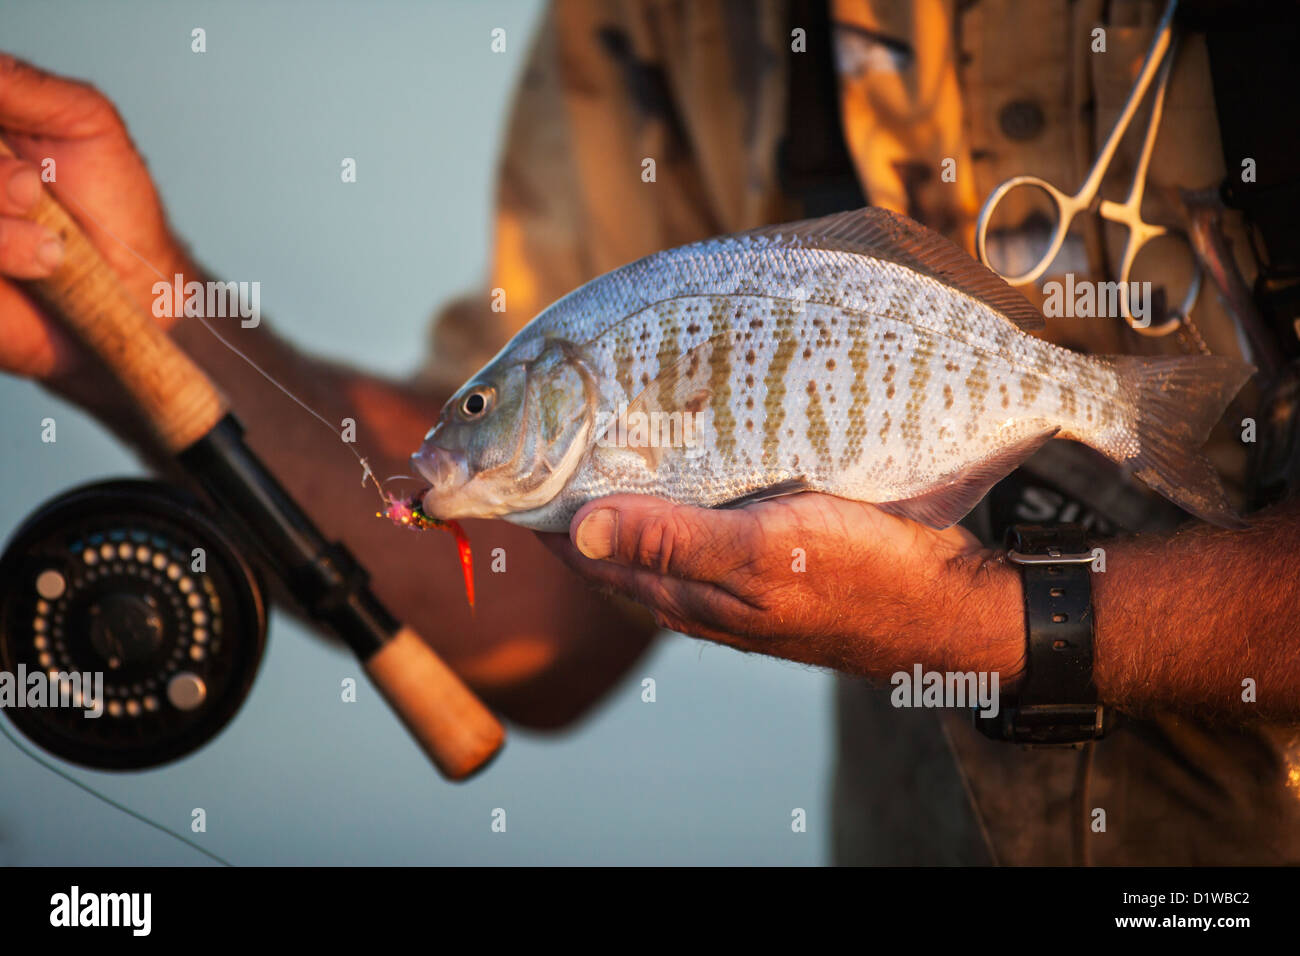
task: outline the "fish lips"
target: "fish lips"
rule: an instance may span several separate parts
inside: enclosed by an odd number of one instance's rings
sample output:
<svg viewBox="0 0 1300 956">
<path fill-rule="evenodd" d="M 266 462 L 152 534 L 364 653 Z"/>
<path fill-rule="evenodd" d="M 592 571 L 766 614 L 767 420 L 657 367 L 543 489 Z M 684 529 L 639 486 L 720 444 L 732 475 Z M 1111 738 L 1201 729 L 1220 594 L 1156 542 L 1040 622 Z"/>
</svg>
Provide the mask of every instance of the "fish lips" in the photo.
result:
<svg viewBox="0 0 1300 956">
<path fill-rule="evenodd" d="M 438 504 L 467 484 L 469 478 L 467 460 L 462 452 L 450 450 L 426 443 L 411 458 L 411 463 L 419 475 L 429 482 L 430 488 L 424 493 L 422 505 L 425 513 L 435 517 L 448 517 L 441 514 Z"/>
</svg>

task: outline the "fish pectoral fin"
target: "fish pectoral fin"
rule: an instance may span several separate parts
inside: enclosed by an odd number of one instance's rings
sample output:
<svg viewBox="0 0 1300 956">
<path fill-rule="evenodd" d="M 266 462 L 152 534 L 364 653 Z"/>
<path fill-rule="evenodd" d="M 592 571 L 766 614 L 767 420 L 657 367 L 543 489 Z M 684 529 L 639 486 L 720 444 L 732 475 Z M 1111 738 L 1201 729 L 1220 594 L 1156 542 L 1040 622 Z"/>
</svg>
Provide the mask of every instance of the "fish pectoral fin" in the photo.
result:
<svg viewBox="0 0 1300 956">
<path fill-rule="evenodd" d="M 633 451 L 641 457 L 647 469 L 651 471 L 658 471 L 664 455 L 664 448 L 657 443 L 642 443 L 637 445 L 629 445 L 629 450 Z"/>
<path fill-rule="evenodd" d="M 841 250 L 899 263 L 986 303 L 1027 333 L 1040 330 L 1046 325 L 1043 314 L 1023 294 L 946 237 L 906 217 L 880 207 L 869 207 L 808 220 L 752 230 L 744 235 L 803 240 L 818 248 Z"/>
<path fill-rule="evenodd" d="M 994 485 L 1022 463 L 1059 432 L 1059 427 L 1052 427 L 999 450 L 957 473 L 948 480 L 912 498 L 876 503 L 876 507 L 890 514 L 916 521 L 938 530 L 950 527 L 972 510 Z"/>
<path fill-rule="evenodd" d="M 780 482 L 717 505 L 718 509 L 731 509 L 762 501 L 801 493 L 810 489 L 807 483 L 803 478 L 795 478 Z"/>
<path fill-rule="evenodd" d="M 646 413 L 657 412 L 699 412 L 706 406 L 712 394 L 713 354 L 731 348 L 733 332 L 724 328 L 665 365 L 628 406 L 628 414 L 638 411 Z"/>
<path fill-rule="evenodd" d="M 651 471 L 657 471 L 667 452 L 690 446 L 695 431 L 693 419 L 686 418 L 701 413 L 712 400 L 713 355 L 718 349 L 731 349 L 731 330 L 723 330 L 687 351 L 664 367 L 626 407 L 605 432 L 603 442 L 637 452 Z"/>
</svg>

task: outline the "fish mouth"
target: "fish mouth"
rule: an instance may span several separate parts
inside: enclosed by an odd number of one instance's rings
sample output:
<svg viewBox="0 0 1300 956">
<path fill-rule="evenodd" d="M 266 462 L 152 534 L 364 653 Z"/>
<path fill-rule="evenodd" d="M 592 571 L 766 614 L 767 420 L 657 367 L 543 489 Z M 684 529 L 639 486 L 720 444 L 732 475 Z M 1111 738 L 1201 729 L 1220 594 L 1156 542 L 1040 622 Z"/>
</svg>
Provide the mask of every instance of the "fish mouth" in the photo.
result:
<svg viewBox="0 0 1300 956">
<path fill-rule="evenodd" d="M 427 443 L 411 456 L 411 462 L 417 473 L 429 482 L 429 488 L 423 493 L 422 506 L 425 513 L 438 518 L 455 517 L 439 513 L 446 508 L 447 501 L 469 482 L 467 462 L 463 453 L 431 445 Z"/>
</svg>

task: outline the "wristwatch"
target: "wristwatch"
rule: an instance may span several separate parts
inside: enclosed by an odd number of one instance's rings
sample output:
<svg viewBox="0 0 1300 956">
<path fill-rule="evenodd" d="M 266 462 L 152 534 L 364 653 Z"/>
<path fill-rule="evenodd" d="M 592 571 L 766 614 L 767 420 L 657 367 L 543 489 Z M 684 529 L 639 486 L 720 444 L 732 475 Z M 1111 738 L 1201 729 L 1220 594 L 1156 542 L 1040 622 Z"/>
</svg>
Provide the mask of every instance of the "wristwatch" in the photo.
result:
<svg viewBox="0 0 1300 956">
<path fill-rule="evenodd" d="M 977 727 L 989 737 L 1036 746 L 1076 745 L 1105 736 L 1108 715 L 1098 700 L 1093 678 L 1093 630 L 1091 568 L 1094 556 L 1081 527 L 1069 524 L 1052 526 L 1016 525 L 1007 533 L 1008 560 L 1019 566 L 1022 574 L 1027 638 L 1026 672 L 1016 693 L 1002 698 L 997 716 L 985 718 L 978 709 L 971 710 Z"/>
</svg>

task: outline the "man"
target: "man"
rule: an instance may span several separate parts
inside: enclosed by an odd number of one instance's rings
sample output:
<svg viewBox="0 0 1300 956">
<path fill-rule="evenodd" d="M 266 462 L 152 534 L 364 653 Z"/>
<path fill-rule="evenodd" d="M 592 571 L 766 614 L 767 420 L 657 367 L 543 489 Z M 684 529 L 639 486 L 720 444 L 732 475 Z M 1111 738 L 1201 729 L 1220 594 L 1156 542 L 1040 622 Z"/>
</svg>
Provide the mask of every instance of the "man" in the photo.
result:
<svg viewBox="0 0 1300 956">
<path fill-rule="evenodd" d="M 1254 517 L 1247 533 L 1192 525 L 1185 531 L 1106 540 L 1107 573 L 1092 575 L 1096 687 L 1105 705 L 1135 716 L 1087 749 L 1028 750 L 978 735 L 961 714 L 897 709 L 863 681 L 913 669 L 998 672 L 1004 692 L 1027 680 L 1021 574 L 991 546 L 1007 517 L 993 515 L 996 492 L 965 528 L 935 532 L 856 503 L 810 494 L 719 513 L 624 497 L 591 503 L 550 547 L 589 578 L 650 607 L 661 626 L 842 671 L 836 853 L 846 863 L 1283 862 L 1300 860 L 1297 740 L 1283 724 L 1300 720 L 1300 654 L 1295 653 L 1300 584 L 1281 559 L 1300 545 L 1300 517 L 1293 503 Z M 444 398 L 540 308 L 585 280 L 655 250 L 713 235 L 874 202 L 914 216 L 968 245 L 980 197 L 1008 175 L 1031 170 L 1064 185 L 1079 183 L 1094 150 L 1087 103 L 1103 136 L 1160 12 L 1152 2 L 1052 4 L 846 3 L 818 4 L 556 4 L 542 25 L 512 118 L 503 168 L 490 288 L 508 289 L 509 312 L 491 312 L 487 294 L 455 305 L 437 322 L 432 363 L 418 382 L 393 383 L 304 356 L 261 328 L 240 333 L 239 346 L 331 420 L 351 415 L 398 469 Z M 284 398 L 183 320 L 170 331 L 230 393 L 251 442 L 329 534 L 343 538 L 374 574 L 381 596 L 420 632 L 450 635 L 438 649 L 496 707 L 531 726 L 559 726 L 587 708 L 644 648 L 654 629 L 628 606 L 597 597 L 540 550 L 531 535 L 497 522 L 475 528 L 476 541 L 509 549 L 511 574 L 486 577 L 479 622 L 447 621 L 457 582 L 412 573 L 419 544 L 394 541 L 370 516 L 352 468 L 323 461 Z M 108 228 L 165 274 L 202 274 L 169 233 L 143 166 L 111 108 L 94 92 L 7 62 L 0 67 L 0 128 L 23 158 L 58 157 L 61 190 L 95 216 L 87 229 L 146 308 L 155 276 L 95 226 Z M 5 367 L 46 381 L 133 437 L 132 420 L 73 347 L 10 283 L 0 288 Z M 1153 182 L 1202 189 L 1224 175 L 1202 49 L 1189 40 L 1175 74 Z M 0 272 L 17 279 L 46 274 L 50 238 L 18 219 L 32 194 L 31 166 L 1 164 Z M 1094 471 L 1083 484 L 1121 490 L 1088 511 L 1100 530 L 1168 528 L 1168 517 L 1117 473 Z M 1073 347 L 1106 352 L 1177 350 L 1177 340 L 1142 340 L 1116 319 L 1049 322 L 1048 334 Z M 1041 462 L 1003 512 L 1054 502 L 1053 514 L 1086 514 L 1059 485 L 1096 461 Z M 1214 352 L 1237 354 L 1230 322 L 1206 295 L 1195 325 Z M 1244 483 L 1242 450 L 1229 423 L 1209 449 L 1226 477 Z M 1075 273 L 1104 273 L 1087 235 L 1070 247 Z M 819 573 L 791 574 L 791 547 L 803 547 Z M 1109 58 L 1090 59 L 1091 29 L 1104 24 Z M 1011 223 L 1001 245 L 1013 251 L 1023 223 Z M 1243 701 L 1243 680 L 1259 686 L 1258 698 Z"/>
</svg>

